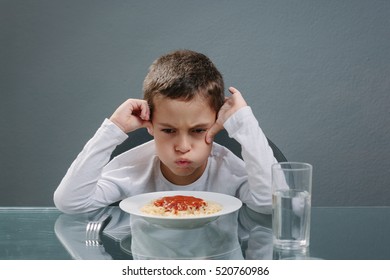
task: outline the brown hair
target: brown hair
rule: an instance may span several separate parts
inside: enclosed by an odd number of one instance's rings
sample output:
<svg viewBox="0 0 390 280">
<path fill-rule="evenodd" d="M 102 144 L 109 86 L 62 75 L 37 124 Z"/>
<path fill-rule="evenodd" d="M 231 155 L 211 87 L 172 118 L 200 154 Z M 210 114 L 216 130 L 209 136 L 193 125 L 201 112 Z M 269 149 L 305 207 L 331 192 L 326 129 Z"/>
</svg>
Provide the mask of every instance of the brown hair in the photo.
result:
<svg viewBox="0 0 390 280">
<path fill-rule="evenodd" d="M 173 99 L 179 99 L 189 101 L 200 94 L 209 101 L 209 104 L 217 113 L 224 102 L 224 84 L 222 76 L 215 66 L 208 57 L 200 53 L 188 50 L 178 50 L 162 56 L 153 62 L 149 69 L 149 71 L 144 80 L 143 86 L 144 98 L 148 103 L 152 114 L 153 110 L 153 98 L 157 95 L 161 95 Z"/>
</svg>

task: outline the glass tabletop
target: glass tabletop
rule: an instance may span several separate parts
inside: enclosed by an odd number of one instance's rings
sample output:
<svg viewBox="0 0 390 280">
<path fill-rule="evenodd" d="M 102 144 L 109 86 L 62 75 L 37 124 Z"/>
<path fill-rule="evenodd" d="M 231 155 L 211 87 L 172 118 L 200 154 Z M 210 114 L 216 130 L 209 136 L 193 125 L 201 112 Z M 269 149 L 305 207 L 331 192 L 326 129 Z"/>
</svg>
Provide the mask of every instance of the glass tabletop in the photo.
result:
<svg viewBox="0 0 390 280">
<path fill-rule="evenodd" d="M 257 213 L 244 206 L 237 212 L 220 217 L 214 221 L 196 228 L 168 228 L 152 224 L 141 218 L 127 214 L 118 207 L 109 207 L 93 212 L 74 215 L 63 214 L 54 208 L 0 208 L 0 259 L 5 260 L 55 259 L 59 260 L 76 259 L 253 259 L 292 259 L 361 260 L 371 260 L 390 259 L 390 242 L 388 237 L 390 233 L 390 207 L 359 207 L 313 208 L 311 220 L 311 246 L 305 251 L 285 251 L 274 248 L 272 242 L 271 216 Z M 88 222 L 96 219 L 107 213 L 112 217 L 101 234 L 102 245 L 94 246 L 85 243 L 86 236 L 85 231 Z"/>
</svg>

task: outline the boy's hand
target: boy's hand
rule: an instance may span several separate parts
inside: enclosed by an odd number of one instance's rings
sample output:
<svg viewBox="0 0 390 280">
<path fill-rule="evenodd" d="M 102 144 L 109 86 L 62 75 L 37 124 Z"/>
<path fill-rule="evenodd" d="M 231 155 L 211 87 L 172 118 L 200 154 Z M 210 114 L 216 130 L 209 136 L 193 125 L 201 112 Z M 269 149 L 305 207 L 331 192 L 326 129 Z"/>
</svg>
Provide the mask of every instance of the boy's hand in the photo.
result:
<svg viewBox="0 0 390 280">
<path fill-rule="evenodd" d="M 128 133 L 142 127 L 148 128 L 151 124 L 150 119 L 149 121 L 150 116 L 150 112 L 148 104 L 145 100 L 137 99 L 129 99 L 119 106 L 110 118 L 110 120 L 114 123 L 126 133 Z"/>
<path fill-rule="evenodd" d="M 233 87 L 229 87 L 229 91 L 231 92 L 231 96 L 225 98 L 225 102 L 218 113 L 217 119 L 213 126 L 207 131 L 206 138 L 206 142 L 210 145 L 217 133 L 223 129 L 223 125 L 227 119 L 237 111 L 243 107 L 248 106 L 246 102 L 239 91 Z"/>
</svg>

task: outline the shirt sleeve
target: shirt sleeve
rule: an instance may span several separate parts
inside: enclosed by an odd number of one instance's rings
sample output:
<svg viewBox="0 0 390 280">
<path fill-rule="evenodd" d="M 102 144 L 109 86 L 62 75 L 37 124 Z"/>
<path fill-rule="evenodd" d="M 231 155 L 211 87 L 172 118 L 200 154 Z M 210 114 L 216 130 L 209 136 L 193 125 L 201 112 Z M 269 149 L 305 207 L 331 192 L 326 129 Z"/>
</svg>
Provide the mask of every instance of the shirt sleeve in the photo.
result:
<svg viewBox="0 0 390 280">
<path fill-rule="evenodd" d="M 111 154 L 117 145 L 123 142 L 128 136 L 122 130 L 109 120 L 105 120 L 95 134 L 87 143 L 77 157 L 73 162 L 54 193 L 54 203 L 59 210 L 66 213 L 77 213 L 91 211 L 106 205 L 97 205 L 96 193 L 98 189 L 97 185 L 102 173 L 103 168 L 109 161 Z"/>
<path fill-rule="evenodd" d="M 271 177 L 271 165 L 277 162 L 275 158 L 272 150 L 268 143 L 267 139 L 259 125 L 250 107 L 246 106 L 235 113 L 223 124 L 230 137 L 234 139 L 241 144 L 242 150 L 242 155 L 247 173 L 249 187 L 241 191 L 240 196 L 244 197 L 243 201 L 248 200 L 247 206 L 258 212 L 267 213 L 271 213 L 272 208 Z"/>
</svg>

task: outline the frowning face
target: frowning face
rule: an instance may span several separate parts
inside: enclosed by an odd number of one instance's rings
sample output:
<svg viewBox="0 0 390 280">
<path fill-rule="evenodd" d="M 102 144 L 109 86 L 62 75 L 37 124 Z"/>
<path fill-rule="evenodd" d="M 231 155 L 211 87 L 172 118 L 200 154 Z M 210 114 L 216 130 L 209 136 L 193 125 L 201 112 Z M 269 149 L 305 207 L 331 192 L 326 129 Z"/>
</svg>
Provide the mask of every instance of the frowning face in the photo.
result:
<svg viewBox="0 0 390 280">
<path fill-rule="evenodd" d="M 207 101 L 201 97 L 197 97 L 190 101 L 186 101 L 166 98 L 161 96 L 154 97 L 154 108 L 152 120 L 152 128 L 149 132 L 154 136 L 157 154 L 161 162 L 161 170 L 166 179 L 177 185 L 187 185 L 197 180 L 203 173 L 206 167 L 208 158 L 211 151 L 211 144 L 207 144 L 205 138 L 207 130 L 213 125 L 216 119 L 216 114 L 215 110 L 211 108 Z"/>
</svg>

